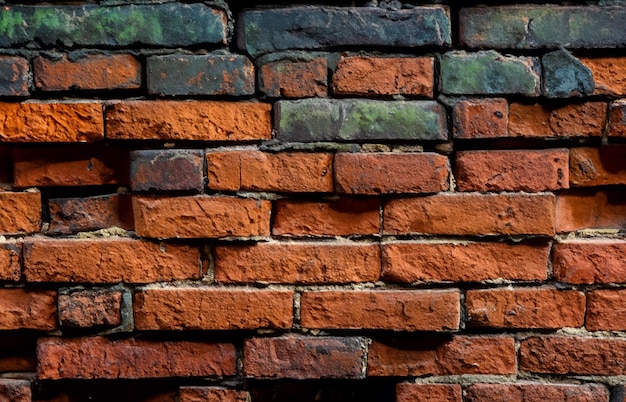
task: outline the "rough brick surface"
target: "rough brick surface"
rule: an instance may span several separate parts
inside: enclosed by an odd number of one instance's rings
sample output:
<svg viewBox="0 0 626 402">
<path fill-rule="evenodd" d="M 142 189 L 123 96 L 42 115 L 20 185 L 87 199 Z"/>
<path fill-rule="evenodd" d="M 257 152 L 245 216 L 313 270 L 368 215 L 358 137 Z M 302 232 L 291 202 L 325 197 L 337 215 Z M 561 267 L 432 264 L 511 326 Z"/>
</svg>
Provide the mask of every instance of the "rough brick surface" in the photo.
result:
<svg viewBox="0 0 626 402">
<path fill-rule="evenodd" d="M 626 137 L 626 118 L 625 114 L 626 108 L 626 100 L 619 100 L 610 103 L 609 110 L 609 122 L 610 120 L 608 131 L 609 136 L 622 137 Z"/>
<path fill-rule="evenodd" d="M 626 312 L 626 290 L 622 289 L 613 290 L 605 289 L 603 290 L 595 290 L 588 293 L 587 298 L 587 310 L 585 326 L 589 331 L 606 330 L 622 331 L 626 330 L 626 324 L 622 318 Z"/>
<path fill-rule="evenodd" d="M 17 379 L 0 379 L 0 400 L 8 402 L 32 402 L 32 396 L 31 385 L 30 381 Z"/>
<path fill-rule="evenodd" d="M 19 281 L 21 276 L 21 265 L 20 261 L 22 248 L 21 243 L 11 242 L 2 242 L 0 245 L 0 280 L 5 281 Z"/>
<path fill-rule="evenodd" d="M 508 115 L 509 117 L 508 103 L 506 99 L 498 98 L 478 98 L 462 100 L 454 104 L 453 113 L 453 134 L 455 138 L 464 139 L 493 138 L 508 136 Z"/>
<path fill-rule="evenodd" d="M 325 58 L 319 57 L 310 60 L 292 60 L 288 59 L 264 63 L 259 70 L 259 87 L 260 91 L 269 97 L 303 98 L 306 97 L 325 97 L 328 93 L 328 64 Z"/>
<path fill-rule="evenodd" d="M 66 293 L 59 294 L 58 301 L 59 321 L 63 327 L 68 327 L 116 326 L 121 324 L 121 312 L 122 292 L 103 289 L 87 289 L 85 290 L 70 290 Z"/>
<path fill-rule="evenodd" d="M 16 288 L 14 289 L 0 289 L 0 310 L 4 312 L 0 318 L 0 329 L 4 330 L 19 329 L 54 330 L 57 326 L 57 301 L 56 292 L 52 291 L 28 290 Z"/>
<path fill-rule="evenodd" d="M 566 98 L 579 96 L 590 95 L 594 92 L 594 81 L 592 72 L 578 59 L 565 49 L 559 49 L 559 50 L 547 53 L 542 58 L 542 91 L 545 96 L 551 98 Z"/>
<path fill-rule="evenodd" d="M 626 226 L 626 195 L 623 191 L 617 190 L 608 190 L 606 191 L 584 192 L 577 192 L 559 195 L 557 198 L 556 209 L 556 228 L 557 232 L 567 232 L 586 229 L 605 229 L 609 228 L 618 229 Z"/>
<path fill-rule="evenodd" d="M 48 202 L 50 218 L 48 233 L 63 234 L 117 227 L 129 230 L 133 229 L 131 205 L 131 201 L 128 196 L 119 194 L 106 195 L 82 198 L 60 198 L 50 199 Z"/>
<path fill-rule="evenodd" d="M 155 191 L 190 190 L 201 192 L 204 186 L 204 152 L 200 150 L 141 150 L 130 152 L 130 179 L 129 183 L 132 190 L 137 191 Z"/>
<path fill-rule="evenodd" d="M 0 96 L 29 96 L 29 79 L 30 67 L 27 59 L 21 57 L 3 56 L 0 59 Z"/>
<path fill-rule="evenodd" d="M 565 384 L 549 384 L 537 382 L 535 383 L 522 383 L 516 384 L 512 383 L 498 384 L 472 384 L 466 388 L 466 401 L 470 402 L 504 400 L 532 402 L 555 401 L 570 402 L 608 402 L 610 396 L 606 387 L 598 384 L 585 384 L 581 385 Z"/>
<path fill-rule="evenodd" d="M 26 234 L 38 232 L 41 228 L 41 213 L 42 207 L 41 194 L 38 192 L 6 192 L 0 191 L 0 205 L 3 205 L 0 209 L 0 234 L 11 234 L 26 233 Z"/>
<path fill-rule="evenodd" d="M 559 107 L 513 103 L 509 105 L 509 136 L 516 137 L 579 137 L 602 136 L 607 116 L 606 104 L 602 102 L 585 102 L 587 103 L 573 104 Z"/>
<path fill-rule="evenodd" d="M 612 283 L 626 283 L 626 268 L 623 263 L 623 256 L 626 251 L 626 242 L 619 240 L 573 240 L 555 244 L 553 255 L 553 268 L 554 276 L 558 281 L 575 284 Z"/>
<path fill-rule="evenodd" d="M 570 183 L 575 186 L 592 186 L 609 185 L 626 184 L 626 165 L 623 161 L 626 154 L 626 146 L 620 145 L 615 145 L 598 148 L 574 148 L 571 150 L 570 163 Z"/>
<path fill-rule="evenodd" d="M 427 400 L 433 402 L 462 402 L 462 390 L 460 385 L 452 384 L 425 384 L 403 383 L 396 384 L 396 402 L 406 402 Z"/>
<path fill-rule="evenodd" d="M 185 386 L 179 388 L 178 399 L 179 402 L 205 402 L 209 401 L 222 402 L 250 402 L 250 396 L 248 392 L 231 389 L 215 387 L 189 386 Z"/>
<path fill-rule="evenodd" d="M 592 72 L 594 84 L 595 84 L 594 94 L 619 95 L 626 95 L 626 74 L 624 68 L 626 68 L 626 58 L 620 57 L 595 57 L 591 58 L 580 58 L 581 62 Z"/>
</svg>

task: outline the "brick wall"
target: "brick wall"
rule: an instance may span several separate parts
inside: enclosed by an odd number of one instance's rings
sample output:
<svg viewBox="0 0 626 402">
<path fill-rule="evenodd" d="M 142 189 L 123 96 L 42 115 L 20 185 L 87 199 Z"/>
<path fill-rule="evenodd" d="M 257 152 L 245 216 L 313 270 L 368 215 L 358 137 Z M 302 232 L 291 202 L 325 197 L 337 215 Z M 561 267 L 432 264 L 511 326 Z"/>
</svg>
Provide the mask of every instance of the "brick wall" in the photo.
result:
<svg viewBox="0 0 626 402">
<path fill-rule="evenodd" d="M 120 401 L 148 402 L 249 401 L 452 401 L 538 401 L 626 402 L 626 98 L 626 8 L 621 1 L 590 1 L 577 4 L 491 4 L 483 8 L 472 2 L 412 5 L 391 1 L 272 5 L 267 2 L 165 2 L 106 0 L 94 2 L 4 4 L 0 14 L 0 401 L 31 402 Z"/>
</svg>

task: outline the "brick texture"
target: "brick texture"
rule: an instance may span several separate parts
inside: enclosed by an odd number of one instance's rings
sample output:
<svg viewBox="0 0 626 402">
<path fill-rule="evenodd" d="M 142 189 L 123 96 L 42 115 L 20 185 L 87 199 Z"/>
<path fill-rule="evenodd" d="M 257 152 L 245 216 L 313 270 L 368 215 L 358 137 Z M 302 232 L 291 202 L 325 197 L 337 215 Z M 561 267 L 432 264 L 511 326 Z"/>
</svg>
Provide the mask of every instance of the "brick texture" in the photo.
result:
<svg viewBox="0 0 626 402">
<path fill-rule="evenodd" d="M 555 244 L 553 256 L 553 270 L 555 279 L 563 282 L 577 284 L 610 283 L 626 283 L 626 271 L 622 263 L 622 257 L 626 247 L 626 242 L 618 240 L 575 240 Z"/>
<path fill-rule="evenodd" d="M 17 288 L 12 289 L 0 289 L 0 307 L 4 313 L 0 319 L 0 328 L 4 330 L 18 329 L 54 330 L 57 326 L 57 319 L 56 292 L 52 291 L 30 291 Z"/>
<path fill-rule="evenodd" d="M 555 401 L 598 402 L 602 401 L 607 402 L 610 396 L 607 388 L 602 385 L 596 384 L 572 385 L 538 383 L 502 384 L 473 384 L 466 388 L 466 400 L 472 402 L 476 401 L 495 400 L 516 400 L 532 402 L 539 402 L 548 400 Z"/>
<path fill-rule="evenodd" d="M 17 379 L 0 379 L 0 398 L 6 401 L 15 402 L 28 402 L 32 401 L 32 396 L 31 385 L 30 381 Z"/>
<path fill-rule="evenodd" d="M 249 402 L 250 400 L 249 392 L 217 387 L 185 386 L 179 389 L 178 398 L 178 402 L 204 402 L 208 401 L 225 402 Z"/>
<path fill-rule="evenodd" d="M 626 291 L 622 289 L 611 290 L 607 289 L 593 290 L 587 296 L 587 309 L 585 326 L 589 331 L 604 330 L 624 331 L 626 325 L 621 318 L 626 310 L 624 306 L 624 301 L 626 297 Z"/>
<path fill-rule="evenodd" d="M 59 320 L 62 326 L 68 327 L 116 326 L 121 324 L 121 311 L 122 295 L 121 291 L 97 290 L 88 289 L 84 290 L 70 291 L 64 294 L 60 294 L 58 300 L 59 316 Z"/>
<path fill-rule="evenodd" d="M 509 116 L 508 103 L 506 99 L 498 98 L 477 98 L 464 100 L 455 103 L 453 111 L 453 133 L 455 138 L 464 139 L 496 138 L 508 136 L 508 118 Z"/>
<path fill-rule="evenodd" d="M 310 97 L 325 97 L 328 92 L 328 64 L 325 58 L 320 57 L 310 60 L 281 60 L 264 63 L 259 70 L 259 90 L 269 97 L 301 98 Z"/>
<path fill-rule="evenodd" d="M 626 225 L 626 195 L 623 191 L 617 190 L 606 190 L 608 191 L 575 192 L 562 194 L 557 197 L 556 208 L 556 228 L 557 232 L 568 232 L 587 229 L 618 229 Z"/>
<path fill-rule="evenodd" d="M 618 145 L 598 148 L 575 148 L 571 150 L 570 161 L 570 182 L 575 186 L 590 186 L 613 185 L 626 184 L 626 168 L 623 163 L 623 156 L 626 152 L 626 147 Z"/>
<path fill-rule="evenodd" d="M 561 107 L 549 107 L 538 104 L 532 105 L 513 103 L 508 106 L 510 111 L 508 128 L 510 136 L 519 137 L 588 137 L 601 136 L 606 122 L 606 104 L 601 102 L 588 102 L 580 104 L 573 104 Z"/>
<path fill-rule="evenodd" d="M 396 402 L 406 402 L 420 400 L 426 400 L 434 402 L 460 402 L 463 400 L 461 386 L 453 384 L 425 384 L 399 383 L 396 387 Z"/>
</svg>

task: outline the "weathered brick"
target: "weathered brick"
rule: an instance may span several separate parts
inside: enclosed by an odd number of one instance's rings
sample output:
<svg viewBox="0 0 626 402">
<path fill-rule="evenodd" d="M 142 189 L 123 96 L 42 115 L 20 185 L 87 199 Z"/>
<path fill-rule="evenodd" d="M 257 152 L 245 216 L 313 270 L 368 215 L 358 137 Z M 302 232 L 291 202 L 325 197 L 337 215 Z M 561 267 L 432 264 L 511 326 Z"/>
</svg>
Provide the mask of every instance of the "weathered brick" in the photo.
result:
<svg viewBox="0 0 626 402">
<path fill-rule="evenodd" d="M 0 281 L 19 281 L 21 276 L 21 266 L 20 262 L 22 249 L 21 243 L 8 241 L 0 242 Z"/>
<path fill-rule="evenodd" d="M 453 113 L 453 134 L 455 138 L 464 139 L 487 138 L 508 137 L 508 118 L 509 116 L 508 103 L 506 99 L 498 98 L 487 99 L 477 98 L 475 99 L 467 99 L 461 100 L 454 104 Z"/>
<path fill-rule="evenodd" d="M 585 324 L 586 329 L 590 331 L 607 330 L 618 331 L 622 331 L 626 330 L 626 323 L 623 319 L 626 313 L 626 289 L 599 289 L 591 291 L 587 295 L 587 310 Z"/>
<path fill-rule="evenodd" d="M 190 190 L 201 192 L 204 187 L 204 151 L 197 150 L 169 149 L 171 150 L 139 150 L 130 152 L 130 186 L 133 191 L 155 191 Z"/>
<path fill-rule="evenodd" d="M 21 329 L 52 330 L 57 327 L 57 299 L 55 291 L 35 290 L 28 290 L 21 288 L 15 288 L 13 289 L 0 289 L 0 309 L 3 313 L 0 317 L 0 329 L 4 330 Z"/>
<path fill-rule="evenodd" d="M 161 244 L 122 238 L 94 239 L 46 239 L 34 237 L 26 240 L 23 247 L 24 261 L 24 276 L 28 282 L 76 282 L 109 283 L 125 282 L 144 283 L 190 279 L 198 279 L 200 275 L 200 257 L 198 249 L 183 245 Z"/>
<path fill-rule="evenodd" d="M 205 402 L 209 401 L 214 402 L 251 402 L 250 394 L 246 391 L 240 391 L 232 389 L 217 387 L 191 386 L 183 386 L 179 389 L 177 402 Z"/>
<path fill-rule="evenodd" d="M 274 205 L 272 234 L 280 236 L 340 236 L 378 234 L 380 230 L 380 202 L 376 199 L 341 198 L 336 200 L 323 202 L 307 202 L 288 200 L 278 200 Z"/>
<path fill-rule="evenodd" d="M 552 384 L 536 382 L 525 382 L 523 383 L 485 384 L 471 384 L 466 389 L 466 401 L 471 402 L 505 400 L 510 401 L 538 402 L 551 401 L 584 402 L 608 402 L 610 396 L 606 387 L 599 384 Z"/>
<path fill-rule="evenodd" d="M 328 141 L 416 140 L 447 140 L 448 134 L 445 109 L 441 105 L 433 101 L 386 101 L 355 99 L 319 99 L 315 98 L 292 101 L 280 101 L 275 104 L 275 119 L 277 127 L 277 138 L 283 141 L 305 142 Z"/>
<path fill-rule="evenodd" d="M 231 236 L 266 236 L 270 234 L 270 219 L 271 205 L 270 201 L 214 196 L 188 196 L 168 198 L 151 198 L 137 197 L 133 198 L 133 206 L 135 229 L 140 236 L 159 238 L 215 238 Z"/>
<path fill-rule="evenodd" d="M 254 56 L 267 53 L 291 49 L 299 49 L 310 50 L 354 45 L 361 46 L 409 47 L 428 46 L 446 46 L 451 44 L 451 28 L 449 10 L 441 5 L 430 7 L 417 7 L 401 10 L 388 10 L 380 8 L 346 7 L 300 7 L 247 11 L 240 15 L 237 29 L 238 47 Z"/>
<path fill-rule="evenodd" d="M 172 55 L 152 56 L 147 58 L 147 86 L 149 93 L 174 96 L 179 95 L 228 95 L 233 96 L 252 95 L 255 91 L 255 77 L 254 66 L 247 57 L 240 55 L 211 54 L 205 55 L 174 54 Z"/>
<path fill-rule="evenodd" d="M 0 56 L 0 96 L 27 96 L 31 93 L 29 91 L 30 71 L 30 66 L 27 59 L 21 57 L 7 56 Z"/>
<path fill-rule="evenodd" d="M 508 375 L 516 374 L 516 360 L 515 341 L 512 337 L 460 336 L 439 339 L 431 336 L 424 339 L 419 338 L 403 341 L 375 341 L 371 344 L 368 355 L 368 376 L 412 376 L 477 374 Z"/>
<path fill-rule="evenodd" d="M 366 376 L 363 370 L 369 344 L 365 338 L 357 337 L 318 337 L 288 336 L 268 338 L 252 338 L 244 341 L 243 362 L 245 376 L 255 378 L 288 378 L 299 379 L 340 378 L 361 379 Z"/>
<path fill-rule="evenodd" d="M 38 192 L 8 192 L 0 191 L 0 205 L 3 205 L 0 209 L 0 234 L 13 234 L 32 233 L 39 232 L 41 228 L 41 219 L 42 209 L 41 194 Z"/>
<path fill-rule="evenodd" d="M 558 329 L 562 327 L 581 327 L 584 322 L 586 297 L 582 292 L 577 291 L 559 290 L 552 288 L 507 288 L 501 289 L 467 290 L 465 300 L 469 326 L 478 327 L 505 328 L 537 328 Z"/>
<path fill-rule="evenodd" d="M 35 86 L 44 91 L 95 90 L 136 89 L 141 87 L 141 64 L 137 58 L 128 54 L 113 54 L 109 55 L 95 54 L 90 54 L 78 57 L 74 57 L 63 54 L 56 58 L 51 58 L 40 56 L 33 59 L 33 70 Z"/>
<path fill-rule="evenodd" d="M 555 223 L 555 197 L 551 194 L 490 194 L 468 193 L 446 193 L 427 197 L 391 200 L 384 206 L 384 233 L 390 234 L 420 233 L 462 235 L 503 235 L 522 234 L 553 235 Z"/>
<path fill-rule="evenodd" d="M 141 330 L 221 330 L 275 328 L 291 328 L 293 318 L 293 291 L 283 290 L 264 290 L 245 288 L 178 287 L 177 287 L 175 288 L 162 288 L 146 289 L 136 292 L 133 305 L 135 318 L 135 328 Z"/>
<path fill-rule="evenodd" d="M 626 165 L 623 158 L 626 154 L 626 146 L 622 145 L 609 145 L 598 148 L 572 148 L 570 156 L 570 183 L 575 186 L 590 186 L 611 185 L 626 184 Z"/>
<path fill-rule="evenodd" d="M 402 290 L 308 291 L 303 293 L 301 299 L 301 324 L 303 328 L 320 329 L 383 329 L 401 331 L 438 331 L 455 330 L 459 328 L 460 312 L 459 299 L 460 295 L 457 289 L 447 290 L 416 290 L 408 291 Z"/>
<path fill-rule="evenodd" d="M 569 151 L 565 149 L 552 149 L 550 150 L 500 150 L 478 151 L 462 151 L 456 153 L 455 176 L 458 191 L 476 191 L 487 192 L 514 191 L 537 192 L 569 188 Z"/>
<path fill-rule="evenodd" d="M 547 279 L 547 271 L 550 248 L 549 242 L 512 244 L 500 243 L 456 242 L 452 243 L 420 241 L 396 241 L 383 243 L 382 250 L 382 278 L 387 281 L 408 283 L 419 282 L 435 282 L 452 281 L 475 282 L 494 279 L 537 281 Z"/>
<path fill-rule="evenodd" d="M 313 284 L 330 283 L 373 282 L 378 280 L 380 275 L 380 251 L 378 245 L 373 244 L 321 243 L 310 243 L 257 243 L 253 245 L 219 246 L 215 248 L 214 262 L 215 266 L 215 281 L 220 282 L 255 282 Z"/>
<path fill-rule="evenodd" d="M 580 60 L 592 73 L 595 85 L 594 94 L 603 95 L 626 95 L 626 58 L 622 57 L 596 57 L 592 58 L 580 58 Z"/>
<path fill-rule="evenodd" d="M 546 336 L 544 337 L 531 337 L 521 341 L 519 353 L 520 358 L 519 369 L 533 373 L 563 374 L 572 375 L 625 375 L 626 367 L 623 363 L 626 358 L 626 339 L 614 338 L 601 338 L 554 336 Z"/>
<path fill-rule="evenodd" d="M 431 402 L 462 402 L 462 390 L 460 385 L 456 384 L 426 384 L 404 383 L 400 383 L 396 385 L 396 402 L 428 401 Z"/>
<path fill-rule="evenodd" d="M 556 107 L 545 105 L 528 105 L 513 103 L 509 105 L 509 122 L 508 129 L 510 137 L 579 137 L 602 136 L 607 116 L 606 102 L 588 102 L 579 104 L 572 104 L 560 107 Z"/>
<path fill-rule="evenodd" d="M 430 57 L 393 58 L 381 57 L 366 57 L 354 56 L 352 57 L 344 57 L 340 59 L 333 77 L 333 93 L 341 95 L 373 96 L 382 95 L 401 95 L 422 96 L 432 98 L 434 94 L 434 58 Z"/>
<path fill-rule="evenodd" d="M 83 289 L 76 290 L 70 289 L 59 294 L 58 298 L 59 320 L 62 326 L 67 327 L 72 327 L 85 328 L 97 326 L 116 326 L 122 324 L 121 313 L 122 292 L 118 290 L 104 289 Z"/>
<path fill-rule="evenodd" d="M 4 142 L 16 143 L 23 142 L 92 142 L 104 139 L 104 122 L 101 103 L 88 102 L 90 103 L 0 103 L 0 140 Z"/>
<path fill-rule="evenodd" d="M 31 382 L 27 380 L 2 378 L 4 379 L 0 379 L 0 400 L 8 402 L 32 402 Z"/>
<path fill-rule="evenodd" d="M 554 276 L 557 281 L 576 284 L 613 283 L 626 283 L 626 267 L 623 262 L 623 257 L 626 252 L 626 241 L 616 240 L 572 240 L 555 244 L 553 255 L 553 268 Z"/>
<path fill-rule="evenodd" d="M 325 97 L 328 93 L 328 67 L 326 59 L 322 57 L 318 57 L 310 60 L 293 60 L 289 59 L 267 62 L 262 64 L 259 70 L 259 88 L 262 93 L 269 97 L 283 97 L 292 98 L 317 97 Z"/>
<path fill-rule="evenodd" d="M 107 195 L 81 198 L 55 198 L 48 201 L 50 220 L 47 232 L 57 234 L 66 234 L 85 231 L 90 231 L 108 228 L 117 227 L 127 230 L 134 229 L 130 196 L 122 194 L 111 194 Z"/>
<path fill-rule="evenodd" d="M 334 166 L 335 179 L 337 192 L 353 194 L 366 194 L 371 195 L 389 193 L 434 193 L 449 190 L 450 167 L 446 156 L 433 153 L 339 153 L 335 155 Z M 412 174 L 407 174 L 408 170 Z"/>
<path fill-rule="evenodd" d="M 591 95 L 594 91 L 594 81 L 592 72 L 578 59 L 565 49 L 561 49 L 545 54 L 542 58 L 542 91 L 544 96 L 551 98 L 567 98 L 575 96 L 584 96 Z"/>
<path fill-rule="evenodd" d="M 236 371 L 236 351 L 234 345 L 223 343 L 211 343 L 180 341 L 174 342 L 163 342 L 134 339 L 135 338 L 114 340 L 100 337 L 69 338 L 43 338 L 38 341 L 37 350 L 38 365 L 37 370 L 37 378 L 44 380 L 71 379 L 129 379 L 175 377 L 213 377 L 234 375 Z"/>
<path fill-rule="evenodd" d="M 245 102 L 189 101 L 123 101 L 108 105 L 106 112 L 107 129 L 106 136 L 110 139 L 143 140 L 185 140 L 208 141 L 240 141 L 269 139 L 271 135 L 271 105 L 261 103 Z"/>
<path fill-rule="evenodd" d="M 557 197 L 556 210 L 556 229 L 558 233 L 587 229 L 596 229 L 607 228 L 620 229 L 626 225 L 626 193 L 618 190 L 616 191 L 607 190 L 588 193 L 578 192 L 574 193 L 562 194 Z"/>
</svg>

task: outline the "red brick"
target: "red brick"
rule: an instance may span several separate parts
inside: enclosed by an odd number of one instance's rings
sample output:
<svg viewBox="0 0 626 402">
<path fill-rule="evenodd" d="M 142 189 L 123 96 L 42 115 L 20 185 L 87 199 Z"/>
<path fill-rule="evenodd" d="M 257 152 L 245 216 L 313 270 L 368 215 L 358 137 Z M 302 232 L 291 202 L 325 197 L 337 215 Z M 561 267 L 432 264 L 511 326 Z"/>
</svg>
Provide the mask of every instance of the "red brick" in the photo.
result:
<svg viewBox="0 0 626 402">
<path fill-rule="evenodd" d="M 559 290 L 552 288 L 506 288 L 500 289 L 468 290 L 466 293 L 465 302 L 469 326 L 478 327 L 505 328 L 535 328 L 558 329 L 562 327 L 581 327 L 584 323 L 586 299 L 584 293 L 577 291 Z"/>
<path fill-rule="evenodd" d="M 221 330 L 275 328 L 291 328 L 293 318 L 293 291 L 281 290 L 262 290 L 246 288 L 177 287 L 179 288 L 163 288 L 145 289 L 135 294 L 134 304 L 135 328 L 141 330 Z"/>
<path fill-rule="evenodd" d="M 43 338 L 38 341 L 37 350 L 38 365 L 37 370 L 37 377 L 42 380 L 73 379 L 126 379 L 180 377 L 228 376 L 236 374 L 236 351 L 234 345 L 222 343 L 215 344 L 198 342 L 162 342 L 134 339 L 113 340 L 102 337 L 68 338 Z"/>
<path fill-rule="evenodd" d="M 602 136 L 607 116 L 607 104 L 602 102 L 588 102 L 580 104 L 573 104 L 561 107 L 553 108 L 546 105 L 526 105 L 514 103 L 509 106 L 510 111 L 508 128 L 509 136 L 516 137 L 577 137 Z"/>
<path fill-rule="evenodd" d="M 104 139 L 104 121 L 101 103 L 89 102 L 91 103 L 0 103 L 0 141 L 13 143 L 26 142 L 92 142 Z"/>
<path fill-rule="evenodd" d="M 261 103 L 245 102 L 190 101 L 125 101 L 108 105 L 106 112 L 107 129 L 106 137 L 110 139 L 139 140 L 159 140 L 234 141 L 271 139 L 271 105 Z"/>
<path fill-rule="evenodd" d="M 626 330 L 626 322 L 624 318 L 626 315 L 626 289 L 601 289 L 592 291 L 587 294 L 587 312 L 585 326 L 589 331 L 597 331 L 601 330 L 608 331 L 622 331 Z"/>
<path fill-rule="evenodd" d="M 115 283 L 119 282 L 146 283 L 161 281 L 169 281 L 200 278 L 200 257 L 198 249 L 182 245 L 158 243 L 121 238 L 93 239 L 54 239 L 32 238 L 26 240 L 24 247 L 24 276 L 28 282 L 72 282 Z"/>
<path fill-rule="evenodd" d="M 554 401 L 565 402 L 608 402 L 610 396 L 607 388 L 601 385 L 591 384 L 551 384 L 535 382 L 526 382 L 522 383 L 488 384 L 472 384 L 466 388 L 466 402 L 493 401 L 513 401 L 536 402 Z"/>
<path fill-rule="evenodd" d="M 464 139 L 489 138 L 508 137 L 508 118 L 509 116 L 508 103 L 505 99 L 500 98 L 486 99 L 480 99 L 468 99 L 459 101 L 454 105 L 453 112 L 453 134 L 455 138 Z"/>
<path fill-rule="evenodd" d="M 31 386 L 30 381 L 17 379 L 8 379 L 4 378 L 0 380 L 0 401 L 5 402 L 31 402 L 32 400 Z"/>
<path fill-rule="evenodd" d="M 130 196 L 122 194 L 112 194 L 108 195 L 80 198 L 64 198 L 50 199 L 48 202 L 50 217 L 48 232 L 58 234 L 67 234 L 84 231 L 90 231 L 114 227 L 130 230 L 134 228 Z"/>
<path fill-rule="evenodd" d="M 555 279 L 561 282 L 576 284 L 611 283 L 626 283 L 626 265 L 624 265 L 624 255 L 626 255 L 626 241 L 616 240 L 573 240 L 555 244 L 553 252 L 553 270 Z"/>
<path fill-rule="evenodd" d="M 364 369 L 368 346 L 367 339 L 358 337 L 311 337 L 286 335 L 281 337 L 265 338 L 252 338 L 244 341 L 243 362 L 245 376 L 256 378 L 290 378 L 297 379 L 344 378 L 361 379 L 365 377 Z"/>
<path fill-rule="evenodd" d="M 516 373 L 516 361 L 515 340 L 510 337 L 455 336 L 451 339 L 439 339 L 431 337 L 423 339 L 414 339 L 389 343 L 374 341 L 370 347 L 368 355 L 368 376 L 411 376 L 444 375 L 479 374 L 508 375 Z"/>
<path fill-rule="evenodd" d="M 334 167 L 337 192 L 341 193 L 362 194 L 407 193 L 433 193 L 449 190 L 449 166 L 447 157 L 433 153 L 338 153 L 335 157 Z"/>
<path fill-rule="evenodd" d="M 321 202 L 303 202 L 288 200 L 280 200 L 276 202 L 273 216 L 274 220 L 271 234 L 281 236 L 341 236 L 378 234 L 380 230 L 380 202 L 376 199 L 341 198 L 333 201 Z"/>
<path fill-rule="evenodd" d="M 0 96 L 29 96 L 30 65 L 27 59 L 21 57 L 5 56 L 0 56 Z"/>
<path fill-rule="evenodd" d="M 382 243 L 382 276 L 385 281 L 409 283 L 418 282 L 430 282 L 453 281 L 474 282 L 497 279 L 530 281 L 547 279 L 547 270 L 551 244 L 546 242 L 521 244 L 458 242 L 452 243 L 420 241 L 394 242 Z"/>
<path fill-rule="evenodd" d="M 626 192 L 607 190 L 608 191 L 586 192 L 578 192 L 558 195 L 556 205 L 556 229 L 558 233 L 567 232 L 585 229 L 620 229 L 626 225 Z"/>
<path fill-rule="evenodd" d="M 269 97 L 285 97 L 290 98 L 319 97 L 323 97 L 327 96 L 328 90 L 328 68 L 326 59 L 322 58 L 317 58 L 310 60 L 281 60 L 273 62 L 269 62 L 262 65 L 259 71 L 259 90 Z"/>
<path fill-rule="evenodd" d="M 41 218 L 42 208 L 41 195 L 38 191 L 20 192 L 6 192 L 0 191 L 0 204 L 3 208 L 0 208 L 0 234 L 5 234 L 32 233 L 39 232 L 41 228 Z"/>
<path fill-rule="evenodd" d="M 21 243 L 12 242 L 0 242 L 0 281 L 19 281 L 21 276 L 21 266 L 20 262 L 22 246 Z"/>
<path fill-rule="evenodd" d="M 176 149 L 174 150 L 147 150 L 131 151 L 130 156 L 131 161 L 130 176 L 130 186 L 133 191 L 155 191 L 190 190 L 201 192 L 204 187 L 204 152 L 200 150 L 190 150 Z"/>
<path fill-rule="evenodd" d="M 75 327 L 84 328 L 98 326 L 117 326 L 122 323 L 121 316 L 122 291 L 117 290 L 103 289 L 99 290 L 89 289 L 77 290 L 59 294 L 58 306 L 59 310 L 59 320 L 62 326 L 67 327 Z"/>
<path fill-rule="evenodd" d="M 595 86 L 593 94 L 602 95 L 626 95 L 626 58 L 622 57 L 607 57 L 589 58 L 585 57 L 579 59 L 586 67 L 590 69 L 593 75 L 593 79 Z"/>
<path fill-rule="evenodd" d="M 189 196 L 185 197 L 161 198 L 163 199 L 138 197 L 133 198 L 133 205 L 135 229 L 140 236 L 160 238 L 217 238 L 231 236 L 266 236 L 270 234 L 270 219 L 271 203 L 267 201 L 238 198 L 211 196 Z"/>
<path fill-rule="evenodd" d="M 571 337 L 559 336 L 547 336 L 545 337 L 533 337 L 522 340 L 519 353 L 520 357 L 520 370 L 536 373 L 578 375 L 626 375 L 626 367 L 624 363 L 626 359 L 626 339 L 612 338 Z"/>
<path fill-rule="evenodd" d="M 303 293 L 301 299 L 301 324 L 303 328 L 320 329 L 381 329 L 403 331 L 438 331 L 455 330 L 459 328 L 460 312 L 459 290 L 455 289 L 447 290 L 387 290 L 325 291 L 308 291 Z"/>
<path fill-rule="evenodd" d="M 626 106 L 626 100 L 622 99 L 614 101 L 609 104 L 609 120 L 608 135 L 611 137 L 626 137 L 626 118 L 625 114 Z"/>
<path fill-rule="evenodd" d="M 25 329 L 52 330 L 57 327 L 57 319 L 56 292 L 52 291 L 26 290 L 22 288 L 16 288 L 12 289 L 0 289 L 0 309 L 3 313 L 0 316 L 0 329 L 4 330 L 15 329 Z"/>
<path fill-rule="evenodd" d="M 216 387 L 188 386 L 184 386 L 179 388 L 178 399 L 175 401 L 182 402 L 251 402 L 250 394 L 246 391 L 240 391 L 231 389 Z"/>
<path fill-rule="evenodd" d="M 575 148 L 571 150 L 570 163 L 570 183 L 575 186 L 589 186 L 612 185 L 626 184 L 626 163 L 624 163 L 626 155 L 626 146 L 622 145 L 611 145 L 598 148 Z"/>
<path fill-rule="evenodd" d="M 418 401 L 441 402 L 462 402 L 462 390 L 460 385 L 456 384 L 426 384 L 404 383 L 400 383 L 396 385 L 396 402 L 411 402 Z"/>
<path fill-rule="evenodd" d="M 207 152 L 207 156 L 209 189 L 235 191 L 240 190 L 286 192 L 333 192 L 332 154 L 322 153 L 311 153 L 289 152 L 274 154 L 250 150 L 246 151 Z"/>
<path fill-rule="evenodd" d="M 384 208 L 384 233 L 390 234 L 420 233 L 462 235 L 509 235 L 522 234 L 553 235 L 555 222 L 555 197 L 551 194 L 489 194 L 467 193 L 451 193 L 418 198 L 390 200 Z"/>
<path fill-rule="evenodd" d="M 58 59 L 52 59 L 44 57 L 36 57 L 33 61 L 34 78 L 35 86 L 44 91 L 92 90 L 121 89 L 136 89 L 141 87 L 141 64 L 134 56 L 126 54 L 104 55 L 94 54 L 76 58 L 70 58 L 65 54 Z"/>
<path fill-rule="evenodd" d="M 335 94 L 342 95 L 373 96 L 380 95 L 412 95 L 423 96 L 433 98 L 434 88 L 434 57 L 407 58 L 365 57 L 341 57 L 333 77 L 333 90 Z"/>
<path fill-rule="evenodd" d="M 488 192 L 511 191 L 539 192 L 550 190 L 557 190 L 569 187 L 569 151 L 565 149 L 556 149 L 552 150 L 505 150 L 473 151 L 457 152 L 456 157 L 455 179 L 458 191 L 477 191 Z"/>
<path fill-rule="evenodd" d="M 245 282 L 313 284 L 330 283 L 373 282 L 380 278 L 380 250 L 377 244 L 341 243 L 273 243 L 256 243 L 252 245 L 220 246 L 215 247 L 215 281 L 220 282 Z"/>
</svg>

